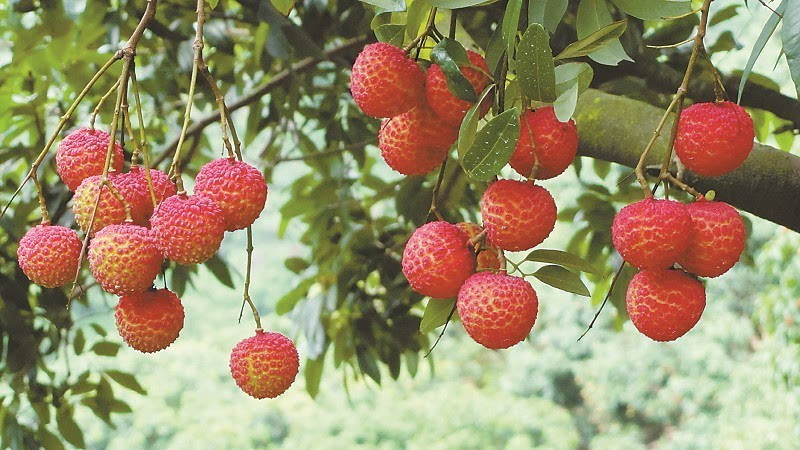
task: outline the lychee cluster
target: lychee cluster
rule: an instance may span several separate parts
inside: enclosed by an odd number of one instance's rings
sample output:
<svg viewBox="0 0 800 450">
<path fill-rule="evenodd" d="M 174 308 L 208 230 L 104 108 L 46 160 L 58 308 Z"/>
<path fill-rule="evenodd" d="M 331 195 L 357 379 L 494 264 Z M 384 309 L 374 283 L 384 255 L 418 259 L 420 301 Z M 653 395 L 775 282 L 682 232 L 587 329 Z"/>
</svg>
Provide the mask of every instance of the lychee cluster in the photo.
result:
<svg viewBox="0 0 800 450">
<path fill-rule="evenodd" d="M 681 337 L 697 323 L 705 306 L 705 289 L 697 277 L 716 277 L 728 271 L 738 260 L 745 246 L 745 228 L 742 218 L 734 208 L 723 202 L 708 201 L 703 198 L 687 205 L 676 201 L 647 198 L 623 208 L 615 217 L 612 228 L 612 236 L 615 247 L 625 261 L 640 270 L 629 284 L 626 297 L 627 310 L 633 324 L 642 333 L 656 341 L 670 341 Z M 676 263 L 683 269 L 673 268 Z"/>
</svg>

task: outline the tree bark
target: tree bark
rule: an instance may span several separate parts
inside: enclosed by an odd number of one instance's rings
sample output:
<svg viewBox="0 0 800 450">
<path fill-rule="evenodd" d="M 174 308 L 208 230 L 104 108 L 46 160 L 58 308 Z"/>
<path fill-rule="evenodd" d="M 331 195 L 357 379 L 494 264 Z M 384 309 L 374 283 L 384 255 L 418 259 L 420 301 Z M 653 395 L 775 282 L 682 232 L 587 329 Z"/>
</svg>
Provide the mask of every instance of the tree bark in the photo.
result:
<svg viewBox="0 0 800 450">
<path fill-rule="evenodd" d="M 729 174 L 713 178 L 701 177 L 687 170 L 683 180 L 702 192 L 715 190 L 717 200 L 724 201 L 738 208 L 800 233 L 800 157 L 766 145 L 755 143 L 752 152 L 742 166 Z M 575 116 L 579 132 L 579 154 L 585 156 L 634 167 L 663 114 L 663 110 L 642 102 L 590 89 L 580 96 Z M 647 165 L 660 165 L 667 148 L 668 133 L 662 133 L 648 159 Z M 664 130 L 669 130 L 672 122 L 671 118 Z"/>
</svg>

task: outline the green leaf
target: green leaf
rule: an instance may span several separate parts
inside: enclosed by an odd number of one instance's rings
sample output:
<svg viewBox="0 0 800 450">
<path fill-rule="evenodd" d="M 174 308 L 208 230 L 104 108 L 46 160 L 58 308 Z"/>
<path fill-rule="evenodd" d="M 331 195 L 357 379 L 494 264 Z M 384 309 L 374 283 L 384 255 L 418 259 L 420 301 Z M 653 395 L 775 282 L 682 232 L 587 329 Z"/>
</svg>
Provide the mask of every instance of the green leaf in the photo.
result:
<svg viewBox="0 0 800 450">
<path fill-rule="evenodd" d="M 559 250 L 545 249 L 537 249 L 530 252 L 525 259 L 527 261 L 555 264 L 564 267 L 598 275 L 601 273 L 588 262 L 579 256 Z"/>
<path fill-rule="evenodd" d="M 361 371 L 372 379 L 380 385 L 381 377 L 380 371 L 374 356 L 369 349 L 361 347 L 356 350 L 358 364 Z"/>
<path fill-rule="evenodd" d="M 101 337 L 105 337 L 107 334 L 106 330 L 96 323 L 91 323 L 90 325 L 95 332 L 96 333 Z"/>
<path fill-rule="evenodd" d="M 283 15 L 287 17 L 294 7 L 295 1 L 293 0 L 271 0 L 272 5 Z M 216 2 L 219 0 L 214 0 L 212 1 Z"/>
<path fill-rule="evenodd" d="M 788 4 L 788 0 L 783 0 L 776 8 L 776 14 L 771 14 L 755 42 L 754 46 L 743 71 L 740 82 L 737 103 L 741 103 L 741 100 L 746 82 L 751 73 L 755 63 L 765 47 L 768 41 L 772 35 L 786 10 Z"/>
<path fill-rule="evenodd" d="M 577 80 L 572 83 L 570 88 L 559 96 L 554 103 L 554 111 L 558 120 L 565 123 L 570 120 L 577 106 L 578 93 L 579 92 Z"/>
<path fill-rule="evenodd" d="M 397 12 L 404 11 L 406 7 L 404 0 L 359 0 L 361 1 L 378 7 L 383 9 L 387 11 Z"/>
<path fill-rule="evenodd" d="M 67 405 L 63 405 L 57 412 L 56 419 L 58 429 L 63 438 L 69 443 L 79 448 L 85 448 L 85 443 L 83 434 L 73 417 L 73 408 Z"/>
<path fill-rule="evenodd" d="M 559 96 L 571 88 L 574 81 L 577 80 L 578 84 L 578 92 L 582 93 L 589 87 L 594 75 L 592 67 L 588 64 L 583 62 L 573 62 L 559 65 L 555 67 L 555 74 L 556 92 Z"/>
<path fill-rule="evenodd" d="M 502 20 L 497 26 L 490 38 L 486 46 L 485 59 L 490 73 L 496 73 L 503 56 L 507 50 L 503 40 L 502 29 Z"/>
<path fill-rule="evenodd" d="M 554 62 L 549 43 L 549 35 L 540 24 L 531 24 L 523 35 L 517 49 L 517 74 L 522 92 L 526 96 L 533 100 L 551 103 L 556 100 Z"/>
<path fill-rule="evenodd" d="M 78 355 L 82 353 L 84 349 L 86 341 L 82 330 L 78 329 L 75 333 L 73 340 L 73 348 L 76 355 Z"/>
<path fill-rule="evenodd" d="M 284 264 L 287 269 L 297 274 L 301 272 L 310 267 L 310 263 L 304 259 L 299 257 L 290 257 L 285 260 Z"/>
<path fill-rule="evenodd" d="M 590 296 L 590 292 L 578 275 L 562 267 L 554 265 L 546 265 L 537 271 L 532 275 L 544 283 L 561 290 L 583 296 Z"/>
<path fill-rule="evenodd" d="M 205 262 L 206 267 L 209 269 L 216 279 L 226 287 L 233 288 L 234 285 L 230 271 L 226 263 L 221 258 L 218 253 Z"/>
<path fill-rule="evenodd" d="M 291 311 L 300 300 L 306 296 L 311 286 L 315 283 L 315 279 L 313 278 L 308 278 L 299 283 L 296 287 L 283 296 L 277 303 L 275 308 L 275 312 L 280 315 L 283 315 Z"/>
<path fill-rule="evenodd" d="M 789 66 L 791 77 L 794 82 L 798 98 L 800 98 L 800 0 L 786 0 L 787 4 L 781 35 L 783 45 L 783 49 Z"/>
<path fill-rule="evenodd" d="M 61 450 L 65 449 L 64 445 L 59 438 L 45 427 L 41 426 L 37 431 L 37 435 L 39 442 L 44 449 L 51 450 Z"/>
<path fill-rule="evenodd" d="M 143 395 L 147 394 L 146 390 L 142 387 L 136 379 L 134 375 L 116 370 L 108 370 L 104 373 L 117 383 L 126 388 Z"/>
<path fill-rule="evenodd" d="M 430 2 L 432 6 L 439 8 L 446 9 L 456 9 L 465 8 L 477 5 L 483 3 L 487 2 L 487 0 L 431 0 Z"/>
<path fill-rule="evenodd" d="M 491 91 L 496 87 L 493 83 L 484 89 L 477 102 L 473 104 L 467 112 L 461 124 L 458 136 L 457 147 L 459 158 L 463 156 L 468 148 L 471 147 L 474 142 L 478 124 L 480 119 L 478 111 Z"/>
<path fill-rule="evenodd" d="M 431 297 L 428 301 L 420 323 L 420 332 L 424 334 L 428 333 L 445 324 L 456 303 L 456 299 L 432 299 Z"/>
<path fill-rule="evenodd" d="M 605 26 L 583 38 L 567 46 L 556 58 L 560 60 L 564 59 L 575 58 L 591 54 L 613 41 L 618 39 L 625 31 L 627 24 L 627 18 Z"/>
<path fill-rule="evenodd" d="M 404 354 L 405 356 L 407 369 L 409 374 L 412 378 L 415 377 L 418 370 L 419 354 L 415 351 L 408 350 Z"/>
<path fill-rule="evenodd" d="M 549 32 L 554 33 L 557 27 L 563 18 L 569 3 L 569 0 L 533 0 L 529 2 L 528 11 L 528 24 L 538 23 L 543 25 Z"/>
<path fill-rule="evenodd" d="M 466 51 L 461 44 L 454 40 L 449 38 L 443 38 L 431 51 L 431 60 L 440 67 L 446 78 L 448 90 L 458 98 L 470 102 L 475 102 L 477 98 L 475 91 L 471 84 L 461 72 L 460 66 L 469 64 L 469 60 Z"/>
<path fill-rule="evenodd" d="M 313 400 L 318 394 L 321 380 L 321 376 L 324 368 L 324 354 L 315 359 L 307 359 L 304 368 L 304 376 L 306 385 L 306 389 L 309 395 Z"/>
<path fill-rule="evenodd" d="M 659 0 L 611 0 L 618 8 L 627 14 L 645 20 L 663 20 L 666 18 L 680 16 L 691 11 L 691 1 Z"/>
<path fill-rule="evenodd" d="M 578 39 L 582 39 L 597 31 L 613 22 L 608 6 L 605 0 L 581 0 L 578 8 L 576 22 L 576 28 Z M 611 41 L 588 56 L 593 60 L 601 64 L 615 66 L 621 61 L 626 60 L 633 61 L 625 52 L 620 41 L 617 39 Z"/>
<path fill-rule="evenodd" d="M 215 9 L 219 2 L 219 0 L 207 0 L 208 4 L 210 9 Z M 274 2 L 273 3 L 274 5 Z"/>
<path fill-rule="evenodd" d="M 103 356 L 107 356 L 112 357 L 117 355 L 120 345 L 116 343 L 107 341 L 101 341 L 96 343 L 95 343 L 91 349 L 91 351 L 98 355 Z"/>
<path fill-rule="evenodd" d="M 721 9 L 717 10 L 711 17 L 708 22 L 708 26 L 710 27 L 737 16 L 740 5 L 735 4 L 731 4 Z"/>
<path fill-rule="evenodd" d="M 419 35 L 424 22 L 427 20 L 431 12 L 432 7 L 428 0 L 413 0 L 407 10 L 406 19 L 406 34 L 408 38 L 413 40 Z"/>
<path fill-rule="evenodd" d="M 405 26 L 401 24 L 385 24 L 377 27 L 374 31 L 376 36 L 379 41 L 388 43 L 400 47 L 403 45 L 404 41 Z"/>
<path fill-rule="evenodd" d="M 515 148 L 519 135 L 519 113 L 517 108 L 512 108 L 495 117 L 479 130 L 475 138 L 475 142 L 469 148 L 461 159 L 461 165 L 469 176 L 481 181 L 489 181 L 507 164 Z"/>
<path fill-rule="evenodd" d="M 519 26 L 520 15 L 523 1 L 521 0 L 508 0 L 508 2 L 502 20 L 502 33 L 503 41 L 506 45 L 506 50 L 510 59 L 514 54 L 513 50 L 516 44 L 516 36 Z"/>
</svg>

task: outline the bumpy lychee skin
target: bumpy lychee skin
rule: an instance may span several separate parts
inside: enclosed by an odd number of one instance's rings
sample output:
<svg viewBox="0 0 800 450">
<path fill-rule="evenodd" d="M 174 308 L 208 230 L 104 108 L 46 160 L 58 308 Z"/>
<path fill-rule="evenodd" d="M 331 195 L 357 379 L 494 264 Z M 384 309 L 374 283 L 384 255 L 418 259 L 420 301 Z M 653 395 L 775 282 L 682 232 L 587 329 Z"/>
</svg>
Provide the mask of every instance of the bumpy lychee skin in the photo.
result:
<svg viewBox="0 0 800 450">
<path fill-rule="evenodd" d="M 144 353 L 151 353 L 165 349 L 176 340 L 184 324 L 184 310 L 180 300 L 176 294 L 166 289 L 159 289 L 121 296 L 115 314 L 117 328 L 120 335 L 130 347 Z"/>
<path fill-rule="evenodd" d="M 425 92 L 427 100 L 431 107 L 444 123 L 455 127 L 459 126 L 473 103 L 458 98 L 448 90 L 445 75 L 439 66 L 435 64 L 428 69 L 425 82 Z M 467 66 L 461 67 L 461 72 L 473 87 L 476 95 L 480 95 L 489 82 L 488 73 L 488 65 L 483 57 L 472 51 L 467 51 L 469 61 L 473 66 L 483 69 L 486 73 Z M 486 107 L 482 108 L 482 115 L 488 111 L 489 102 L 486 102 Z"/>
<path fill-rule="evenodd" d="M 83 231 L 87 231 L 91 220 L 97 198 L 97 194 L 102 182 L 102 175 L 95 175 L 86 179 L 80 184 L 75 193 L 72 206 L 76 221 Z M 109 225 L 123 223 L 126 219 L 124 205 L 114 196 L 107 186 L 103 186 L 97 210 L 90 235 L 94 235 L 98 231 Z M 124 198 L 126 197 L 117 180 L 117 174 L 113 173 L 108 175 L 110 182 Z M 126 202 L 131 200 L 127 197 Z"/>
<path fill-rule="evenodd" d="M 451 146 L 457 138 L 458 130 L 442 124 L 431 110 L 424 103 L 401 116 L 384 121 L 379 132 L 379 148 L 384 159 L 391 168 L 402 174 L 411 176 L 429 173 L 443 162 Z"/>
<path fill-rule="evenodd" d="M 152 287 L 153 282 L 160 271 L 163 258 L 149 229 L 138 225 L 128 223 L 119 225 L 110 225 L 97 232 L 90 244 L 87 256 L 92 274 L 105 291 L 118 295 L 122 295 L 142 292 Z"/>
<path fill-rule="evenodd" d="M 487 270 L 485 269 L 497 270 L 500 268 L 499 251 L 493 244 L 489 238 L 484 238 L 485 243 L 482 249 L 477 255 L 477 270 Z M 456 225 L 461 231 L 465 233 L 470 240 L 474 238 L 484 230 L 477 223 L 467 222 L 461 222 Z"/>
<path fill-rule="evenodd" d="M 418 293 L 434 298 L 451 298 L 456 296 L 461 286 L 467 278 L 475 272 L 476 266 L 476 257 L 471 248 L 467 235 L 456 226 L 446 222 L 439 221 L 426 224 L 416 230 L 412 235 L 406 245 L 402 260 L 402 270 L 412 288 Z"/>
<path fill-rule="evenodd" d="M 266 202 L 268 188 L 264 177 L 260 171 L 247 163 L 230 158 L 222 158 L 209 162 L 203 166 L 197 176 L 194 190 L 195 194 L 205 195 L 215 201 L 223 212 L 227 231 L 243 229 L 252 224 L 259 216 L 263 210 Z"/>
<path fill-rule="evenodd" d="M 723 175 L 736 169 L 744 162 L 752 149 L 754 138 L 754 127 L 752 119 L 745 109 L 734 103 L 726 101 L 715 103 L 697 103 L 681 112 L 675 144 L 675 150 L 681 161 L 688 169 L 700 175 L 712 177 Z"/>
<path fill-rule="evenodd" d="M 683 204 L 676 201 L 648 198 L 626 206 L 615 216 L 612 227 L 612 237 L 614 245 L 624 260 L 636 268 L 650 270 L 665 269 L 673 265 L 688 247 L 692 224 L 691 217 Z"/>
<path fill-rule="evenodd" d="M 351 89 L 354 100 L 364 113 L 370 116 L 378 118 L 389 118 L 405 113 L 418 104 L 423 94 L 423 87 L 425 75 L 413 59 L 407 57 L 401 48 L 385 43 L 379 42 L 367 45 L 357 57 L 353 66 L 350 79 Z"/>
<path fill-rule="evenodd" d="M 692 227 L 688 246 L 684 254 L 678 259 L 678 263 L 687 271 L 696 275 L 706 277 L 716 277 L 722 275 L 735 265 L 744 249 L 746 233 L 744 223 L 736 209 L 726 203 L 701 200 L 696 202 L 685 205 L 692 219 Z"/>
<path fill-rule="evenodd" d="M 672 341 L 684 335 L 699 321 L 706 304 L 705 288 L 699 281 L 682 271 L 668 270 L 643 270 L 634 276 L 629 284 L 626 296 L 627 311 L 634 326 L 644 335 L 656 341 Z"/>
<path fill-rule="evenodd" d="M 299 370 L 299 358 L 296 348 L 290 339 L 280 333 L 268 332 L 257 330 L 255 336 L 242 340 L 233 348 L 230 358 L 230 368 L 232 376 L 239 387 L 247 394 L 257 399 L 278 397 L 292 385 Z"/>
<path fill-rule="evenodd" d="M 219 248 L 225 232 L 225 223 L 222 211 L 216 203 L 206 196 L 198 194 L 189 196 L 185 192 L 165 199 L 156 209 L 150 220 L 152 230 L 157 245 L 163 256 L 179 264 L 186 265 L 196 264 L 204 262 L 213 256 Z"/>
<path fill-rule="evenodd" d="M 510 276 L 503 273 L 480 272 L 471 276 L 460 289 L 457 302 L 459 316 L 468 334 L 477 342 L 490 349 L 501 349 L 508 348 L 522 341 L 530 332 L 535 322 L 538 311 L 538 298 L 530 284 L 522 278 Z"/>
<path fill-rule="evenodd" d="M 539 244 L 547 238 L 554 228 L 557 216 L 557 208 L 554 200 L 548 191 L 542 187 L 525 182 L 512 180 L 498 180 L 488 187 L 481 200 L 481 212 L 488 236 L 497 248 L 510 251 L 520 251 L 529 249 Z"/>
<path fill-rule="evenodd" d="M 149 226 L 149 219 L 154 209 L 144 169 L 135 165 L 128 172 L 117 175 L 114 180 L 114 184 L 131 207 L 132 220 L 136 225 Z M 176 194 L 176 187 L 169 179 L 167 174 L 157 169 L 150 169 L 150 176 L 153 187 L 153 193 L 156 199 L 156 204 L 160 204 L 165 198 Z"/>
<path fill-rule="evenodd" d="M 17 251 L 18 262 L 24 274 L 34 283 L 46 288 L 62 287 L 72 281 L 77 273 L 82 243 L 76 232 L 66 227 L 46 224 L 40 224 L 29 230 L 21 239 Z"/>
<path fill-rule="evenodd" d="M 56 158 L 57 171 L 62 180 L 73 193 L 83 180 L 89 177 L 102 174 L 111 135 L 103 131 L 95 129 L 81 128 L 70 133 L 62 139 L 58 147 Z M 119 172 L 123 169 L 124 157 L 122 148 L 116 141 L 111 168 Z"/>
<path fill-rule="evenodd" d="M 577 153 L 578 141 L 577 127 L 572 119 L 565 123 L 559 121 L 551 105 L 534 111 L 526 111 L 521 118 L 520 136 L 510 162 L 511 166 L 520 174 L 526 177 L 531 175 L 536 158 L 538 158 L 539 166 L 536 176 L 537 179 L 550 179 L 564 172 L 573 161 Z M 531 143 L 531 136 L 533 140 L 533 147 Z"/>
</svg>

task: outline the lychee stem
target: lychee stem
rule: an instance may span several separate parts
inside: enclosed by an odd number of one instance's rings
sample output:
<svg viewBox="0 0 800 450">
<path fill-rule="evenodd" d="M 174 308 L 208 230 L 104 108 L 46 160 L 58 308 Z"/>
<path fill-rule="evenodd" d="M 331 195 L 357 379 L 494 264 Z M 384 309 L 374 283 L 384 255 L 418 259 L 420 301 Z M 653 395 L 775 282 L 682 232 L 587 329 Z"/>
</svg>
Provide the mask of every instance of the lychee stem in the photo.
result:
<svg viewBox="0 0 800 450">
<path fill-rule="evenodd" d="M 34 171 L 32 178 L 36 189 L 42 216 L 41 224 L 50 224 L 50 218 L 47 210 L 46 203 L 42 190 L 41 185 L 35 172 Z"/>
<path fill-rule="evenodd" d="M 228 157 L 233 158 L 234 154 L 232 146 L 227 134 L 228 118 L 225 109 L 224 97 L 218 87 L 215 80 L 210 72 L 201 52 L 199 56 L 199 69 L 208 83 L 215 96 L 215 100 L 220 111 L 220 116 L 221 132 L 223 143 L 228 153 Z"/>
<path fill-rule="evenodd" d="M 686 192 L 695 197 L 696 200 L 698 200 L 705 197 L 702 194 L 670 173 L 667 173 L 665 180 L 669 181 L 670 183 L 674 184 Z"/>
<path fill-rule="evenodd" d="M 437 8 L 435 7 L 431 10 L 426 27 L 423 32 L 410 42 L 407 46 L 403 48 L 404 53 L 408 54 L 411 50 L 418 46 L 424 45 L 424 43 L 434 30 L 435 26 L 435 17 L 437 13 Z"/>
<path fill-rule="evenodd" d="M 138 122 L 139 123 L 140 143 L 145 172 L 145 176 L 152 203 L 154 208 L 157 206 L 157 202 L 150 172 L 150 166 L 148 152 L 148 145 L 145 130 L 145 125 L 143 117 L 142 107 L 139 93 L 139 89 L 135 69 L 135 61 L 132 61 L 131 76 L 131 80 L 133 88 L 136 105 Z"/>
<path fill-rule="evenodd" d="M 98 102 L 92 113 L 89 124 L 89 128 L 93 130 L 95 129 L 95 124 L 96 118 L 100 110 L 113 93 L 115 93 L 119 86 L 119 80 L 118 78 L 111 87 L 101 98 Z"/>
<path fill-rule="evenodd" d="M 443 217 L 440 213 L 438 209 L 438 194 L 443 181 L 446 168 L 447 160 L 447 156 L 441 165 L 436 183 L 433 188 L 432 193 L 432 197 L 431 204 L 429 209 L 428 216 L 432 213 L 436 216 L 438 221 L 444 221 Z"/>
</svg>

